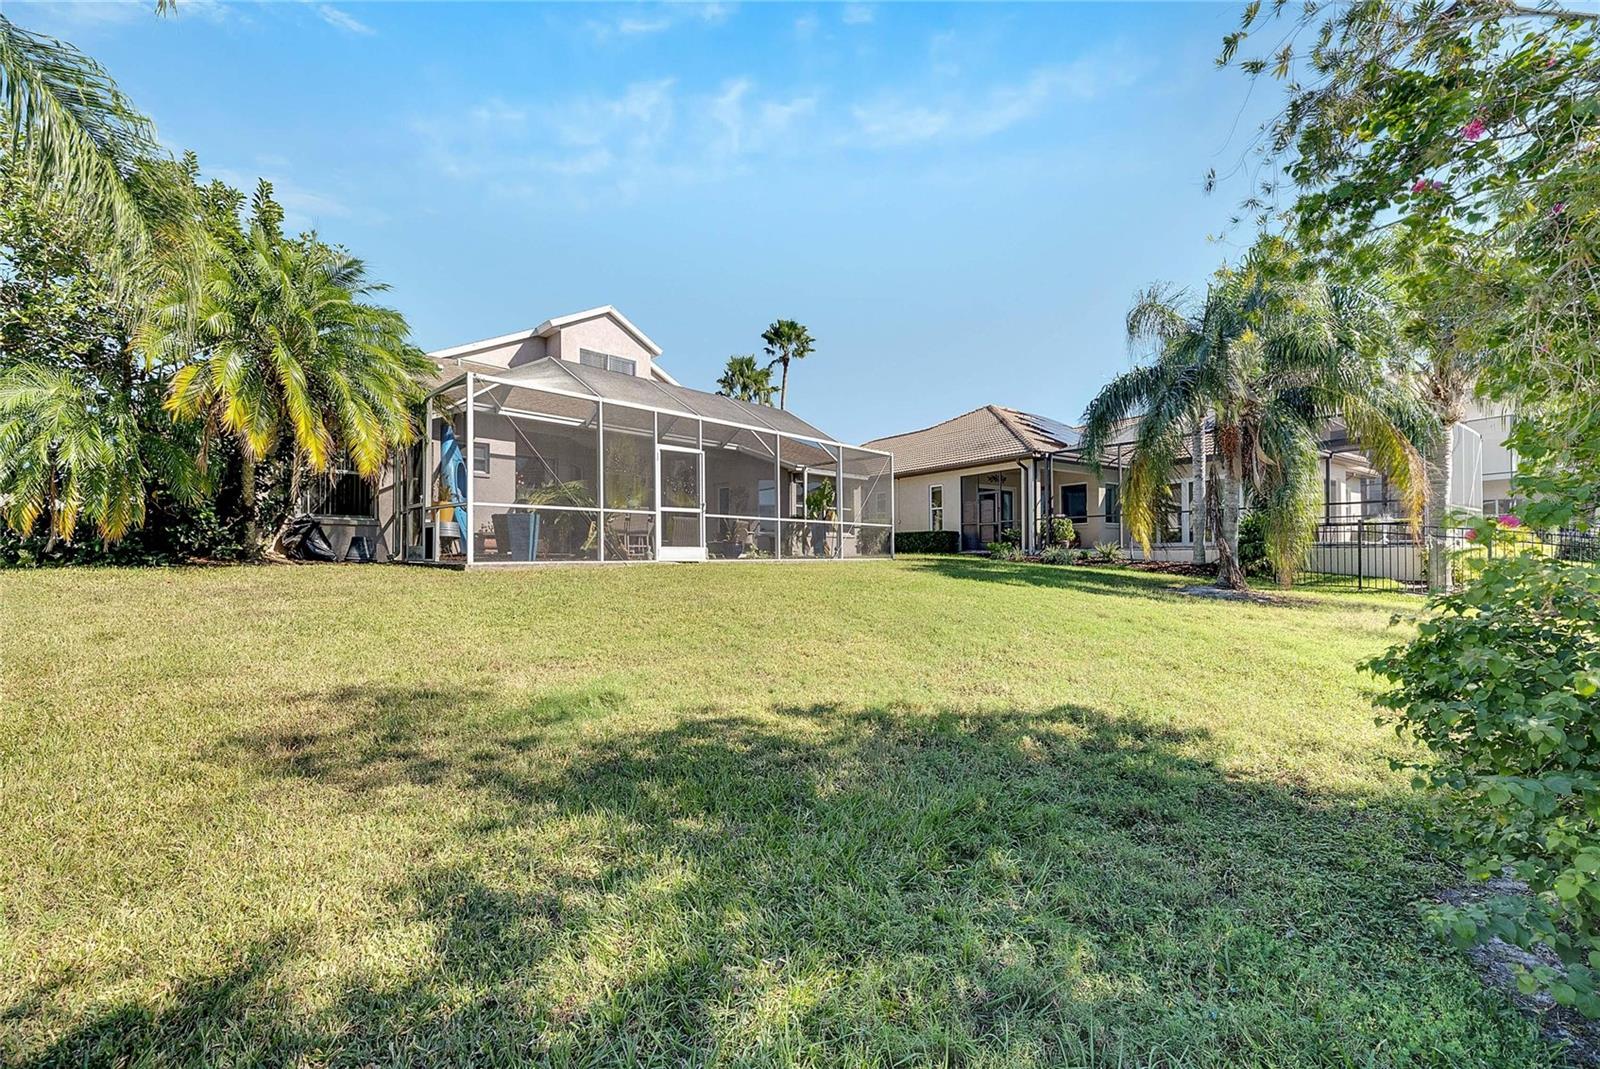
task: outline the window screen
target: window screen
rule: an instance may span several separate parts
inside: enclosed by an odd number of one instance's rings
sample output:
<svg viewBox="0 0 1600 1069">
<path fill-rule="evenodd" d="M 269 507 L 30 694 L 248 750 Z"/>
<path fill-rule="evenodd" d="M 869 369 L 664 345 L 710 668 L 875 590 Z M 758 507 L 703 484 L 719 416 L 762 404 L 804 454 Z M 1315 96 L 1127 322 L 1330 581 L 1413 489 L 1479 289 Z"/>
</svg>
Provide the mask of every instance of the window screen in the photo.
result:
<svg viewBox="0 0 1600 1069">
<path fill-rule="evenodd" d="M 1084 522 L 1088 520 L 1087 505 L 1087 484 L 1074 484 L 1062 487 L 1062 514 L 1076 522 Z"/>
</svg>

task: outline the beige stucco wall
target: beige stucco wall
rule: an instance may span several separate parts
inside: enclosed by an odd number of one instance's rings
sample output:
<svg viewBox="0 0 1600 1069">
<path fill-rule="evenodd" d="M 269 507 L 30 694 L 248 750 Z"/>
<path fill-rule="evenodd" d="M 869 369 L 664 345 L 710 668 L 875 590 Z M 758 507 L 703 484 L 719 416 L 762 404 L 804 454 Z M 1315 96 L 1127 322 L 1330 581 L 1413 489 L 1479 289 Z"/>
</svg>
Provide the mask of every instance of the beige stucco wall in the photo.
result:
<svg viewBox="0 0 1600 1069">
<path fill-rule="evenodd" d="M 607 313 L 558 328 L 548 337 L 528 337 L 453 353 L 447 360 L 469 360 L 478 364 L 504 368 L 513 368 L 547 356 L 578 362 L 580 349 L 589 349 L 633 360 L 636 375 L 649 378 L 654 364 L 651 351 Z"/>
<path fill-rule="evenodd" d="M 504 368 L 514 367 L 547 356 L 546 339 L 534 337 L 490 347 L 460 355 L 465 359 L 469 359 L 477 363 Z"/>
<path fill-rule="evenodd" d="M 1070 465 L 1057 461 L 1054 466 L 1053 484 L 1048 494 L 1055 516 L 1064 516 L 1062 488 L 1083 483 L 1086 488 L 1086 507 L 1089 517 L 1086 521 L 1073 520 L 1079 545 L 1089 547 L 1101 542 L 1121 543 L 1121 524 L 1108 523 L 1105 519 L 1106 485 L 1119 483 L 1119 476 L 1114 469 L 1104 469 L 1098 477 L 1085 466 Z M 1041 492 L 1044 488 L 1045 465 L 1041 462 L 1039 469 Z"/>
<path fill-rule="evenodd" d="M 636 364 L 636 375 L 647 378 L 651 373 L 652 355 L 636 338 L 608 316 L 597 317 L 562 327 L 549 339 L 547 354 L 572 362 L 578 362 L 580 349 L 588 349 L 634 360 Z"/>
<path fill-rule="evenodd" d="M 1482 472 L 1485 483 L 1484 497 L 1504 496 L 1490 493 L 1488 487 L 1489 480 L 1508 478 L 1516 469 L 1516 454 L 1505 447 L 1505 440 L 1511 429 L 1512 417 L 1510 410 L 1503 406 L 1483 403 L 1473 403 L 1469 407 L 1463 423 L 1482 436 L 1483 459 Z"/>
<path fill-rule="evenodd" d="M 895 477 L 895 527 L 897 531 L 918 532 L 931 530 L 929 501 L 931 489 L 934 485 L 944 485 L 944 530 L 960 530 L 960 490 L 962 476 L 999 471 L 1017 472 L 1016 462 L 1008 461 L 929 473 Z M 1019 502 L 1019 513 L 1023 505 Z"/>
</svg>

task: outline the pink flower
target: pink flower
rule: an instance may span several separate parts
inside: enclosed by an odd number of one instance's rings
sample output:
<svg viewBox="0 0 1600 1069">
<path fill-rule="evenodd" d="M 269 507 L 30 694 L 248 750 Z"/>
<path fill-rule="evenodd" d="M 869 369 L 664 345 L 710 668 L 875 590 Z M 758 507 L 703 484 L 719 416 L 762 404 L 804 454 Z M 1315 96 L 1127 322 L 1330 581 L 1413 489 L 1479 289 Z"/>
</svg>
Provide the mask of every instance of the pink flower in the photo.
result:
<svg viewBox="0 0 1600 1069">
<path fill-rule="evenodd" d="M 1411 193 L 1420 193 L 1428 188 L 1428 181 L 1425 179 L 1418 179 L 1411 188 Z"/>
<path fill-rule="evenodd" d="M 1550 54 L 1545 65 L 1546 69 L 1553 67 L 1558 63 L 1558 57 L 1554 54 Z"/>
<path fill-rule="evenodd" d="M 1486 129 L 1484 122 L 1479 118 L 1475 117 L 1460 129 L 1460 135 L 1469 141 L 1476 141 L 1482 137 Z"/>
<path fill-rule="evenodd" d="M 1551 216 L 1559 216 L 1563 214 L 1565 210 L 1565 206 L 1564 202 L 1558 202 L 1551 208 Z"/>
<path fill-rule="evenodd" d="M 1465 535 L 1466 541 L 1476 541 L 1478 537 L 1478 533 L 1476 529 L 1469 529 Z"/>
<path fill-rule="evenodd" d="M 1519 518 L 1511 514 L 1504 514 L 1497 518 L 1498 522 L 1503 526 L 1511 528 L 1516 528 L 1521 526 L 1521 522 Z"/>
</svg>

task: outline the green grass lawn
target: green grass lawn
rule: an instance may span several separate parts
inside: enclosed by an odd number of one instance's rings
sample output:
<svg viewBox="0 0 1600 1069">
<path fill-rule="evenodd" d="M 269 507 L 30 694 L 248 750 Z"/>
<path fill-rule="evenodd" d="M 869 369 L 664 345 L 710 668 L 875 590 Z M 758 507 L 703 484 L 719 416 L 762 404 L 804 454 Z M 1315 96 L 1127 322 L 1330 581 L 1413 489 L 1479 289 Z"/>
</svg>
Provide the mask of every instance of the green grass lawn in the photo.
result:
<svg viewBox="0 0 1600 1069">
<path fill-rule="evenodd" d="M 1399 602 L 1324 595 L 1288 607 L 1224 603 L 1177 594 L 1178 580 L 1083 568 L 914 559 L 842 565 L 738 565 L 447 572 L 378 566 L 0 574 L 0 1065 L 448 1065 L 1527 1066 L 1561 1063 L 1533 1025 L 1424 930 L 1411 903 L 1453 879 L 1427 852 L 1404 780 L 1386 765 L 1401 744 L 1373 724 L 1369 681 L 1353 665 L 1395 637 L 1388 618 Z"/>
</svg>

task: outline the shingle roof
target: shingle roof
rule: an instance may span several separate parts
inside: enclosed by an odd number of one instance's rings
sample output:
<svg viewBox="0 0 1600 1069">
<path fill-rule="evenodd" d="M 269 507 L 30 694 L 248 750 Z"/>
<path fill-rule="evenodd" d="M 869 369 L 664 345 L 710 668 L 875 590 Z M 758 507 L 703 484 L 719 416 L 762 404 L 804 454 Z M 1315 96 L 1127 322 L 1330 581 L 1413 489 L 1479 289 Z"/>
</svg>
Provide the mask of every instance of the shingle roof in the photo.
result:
<svg viewBox="0 0 1600 1069">
<path fill-rule="evenodd" d="M 1077 448 L 1079 437 L 1077 429 L 1049 418 L 995 405 L 987 405 L 921 430 L 876 439 L 863 445 L 895 454 L 895 474 L 899 475 L 1014 459 Z"/>
</svg>

